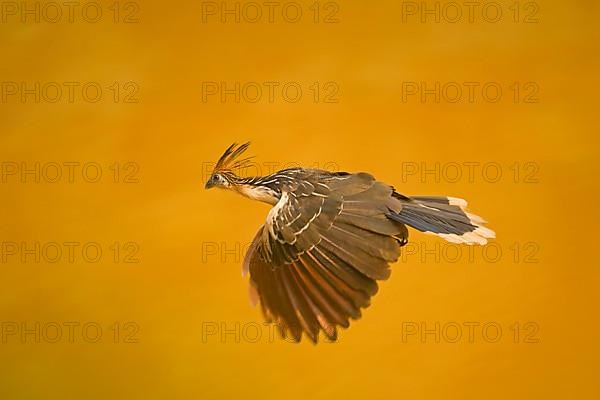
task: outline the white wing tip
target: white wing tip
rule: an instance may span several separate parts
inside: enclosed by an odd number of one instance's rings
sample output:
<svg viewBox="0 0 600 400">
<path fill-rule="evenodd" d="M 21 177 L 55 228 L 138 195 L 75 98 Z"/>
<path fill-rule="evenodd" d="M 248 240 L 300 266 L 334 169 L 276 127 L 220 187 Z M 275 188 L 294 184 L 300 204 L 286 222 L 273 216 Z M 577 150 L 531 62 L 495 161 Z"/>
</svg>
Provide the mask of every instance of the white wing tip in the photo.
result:
<svg viewBox="0 0 600 400">
<path fill-rule="evenodd" d="M 488 228 L 479 226 L 473 231 L 467 232 L 461 235 L 455 234 L 451 234 L 437 233 L 436 235 L 441 237 L 447 241 L 453 243 L 462 243 L 471 245 L 474 244 L 484 245 L 488 243 L 488 239 L 495 238 L 495 232 Z M 426 233 L 432 233 L 431 231 Z"/>
<path fill-rule="evenodd" d="M 451 197 L 447 197 L 449 204 L 449 205 L 458 206 L 462 208 L 466 207 L 468 203 L 467 202 L 467 201 L 461 198 Z"/>
</svg>

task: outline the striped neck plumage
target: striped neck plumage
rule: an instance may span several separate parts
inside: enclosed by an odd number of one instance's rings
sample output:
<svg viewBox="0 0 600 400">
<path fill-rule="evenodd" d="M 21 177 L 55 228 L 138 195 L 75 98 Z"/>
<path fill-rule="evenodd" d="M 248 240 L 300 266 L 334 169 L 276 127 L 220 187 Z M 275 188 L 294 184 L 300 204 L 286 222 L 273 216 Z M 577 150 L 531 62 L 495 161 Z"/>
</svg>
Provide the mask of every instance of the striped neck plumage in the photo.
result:
<svg viewBox="0 0 600 400">
<path fill-rule="evenodd" d="M 261 176 L 244 178 L 235 176 L 234 181 L 231 186 L 231 189 L 246 197 L 273 205 L 276 204 L 281 196 L 281 192 L 268 183 L 275 183 L 270 181 L 268 176 L 262 177 Z"/>
</svg>

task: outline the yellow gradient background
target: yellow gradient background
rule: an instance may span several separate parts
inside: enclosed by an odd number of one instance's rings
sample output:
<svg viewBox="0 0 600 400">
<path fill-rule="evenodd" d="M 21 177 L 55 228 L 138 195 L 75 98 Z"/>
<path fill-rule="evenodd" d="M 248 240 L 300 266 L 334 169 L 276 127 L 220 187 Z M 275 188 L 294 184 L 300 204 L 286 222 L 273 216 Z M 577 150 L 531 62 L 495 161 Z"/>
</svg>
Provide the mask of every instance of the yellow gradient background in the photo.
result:
<svg viewBox="0 0 600 400">
<path fill-rule="evenodd" d="M 498 399 L 599 398 L 598 376 L 598 262 L 596 248 L 598 225 L 598 4 L 590 1 L 541 1 L 535 23 L 513 22 L 512 1 L 498 1 L 504 15 L 498 23 L 485 22 L 478 7 L 472 24 L 465 14 L 457 23 L 420 21 L 420 13 L 402 22 L 402 1 L 338 2 L 337 23 L 313 22 L 312 2 L 298 1 L 304 12 L 300 23 L 287 23 L 276 10 L 274 21 L 220 23 L 218 14 L 202 23 L 202 2 L 138 2 L 137 23 L 114 23 L 111 2 L 99 2 L 104 14 L 98 23 L 87 23 L 76 10 L 75 22 L 19 22 L 19 15 L 0 24 L 0 75 L 3 83 L 98 82 L 104 95 L 97 103 L 85 102 L 78 91 L 73 104 L 64 98 L 55 103 L 11 96 L 0 104 L 0 160 L 4 163 L 99 163 L 104 174 L 98 183 L 89 183 L 76 174 L 74 182 L 38 183 L 11 175 L 0 186 L 0 240 L 4 243 L 97 242 L 104 252 L 99 263 L 86 262 L 78 252 L 72 264 L 65 255 L 56 263 L 10 256 L 0 264 L 0 320 L 3 324 L 96 323 L 104 330 L 98 343 L 87 343 L 77 329 L 74 342 L 69 344 L 66 327 L 58 343 L 10 334 L 0 345 L 0 399 L 231 399 L 327 399 Z M 232 334 L 204 336 L 206 326 L 263 326 L 259 309 L 249 306 L 246 280 L 240 277 L 240 255 L 221 252 L 249 242 L 265 218 L 269 207 L 229 193 L 203 189 L 206 163 L 214 162 L 231 142 L 248 140 L 258 163 L 337 166 L 342 171 L 368 171 L 408 195 L 449 195 L 468 198 L 471 210 L 485 217 L 498 235 L 494 242 L 503 252 L 498 262 L 487 262 L 476 248 L 473 262 L 464 255 L 457 263 L 414 254 L 394 265 L 391 279 L 383 283 L 371 306 L 335 343 L 295 344 L 269 339 L 266 326 L 256 344 Z M 279 82 L 297 82 L 304 92 L 297 103 L 286 102 L 276 89 L 274 101 L 235 102 L 232 96 L 202 98 L 202 82 Z M 498 103 L 485 102 L 478 90 L 472 104 L 464 97 L 455 103 L 414 96 L 402 102 L 403 83 L 498 82 L 504 94 Z M 489 344 L 478 331 L 470 344 L 466 327 L 459 342 L 401 335 L 408 322 L 433 328 L 436 323 L 495 322 L 503 329 L 500 341 Z M 407 165 L 463 163 L 498 163 L 504 175 L 496 184 L 483 179 L 479 167 L 473 181 L 402 175 Z M 109 245 L 137 242 L 139 263 L 114 263 Z M 537 103 L 514 102 L 509 88 L 514 82 L 538 84 Z M 113 343 L 110 325 L 136 323 L 138 343 Z M 137 183 L 114 183 L 110 165 L 138 165 Z M 524 343 L 524 330 L 515 344 L 510 326 L 531 322 L 538 326 L 537 343 Z M 442 240 L 412 231 L 410 239 L 431 249 Z M 322 102 L 327 82 L 338 85 L 337 103 Z M 136 103 L 123 103 L 127 81 L 137 84 Z M 525 163 L 537 165 L 536 182 L 524 183 Z M 535 263 L 524 263 L 527 243 L 536 245 Z M 120 102 L 113 102 L 112 83 L 121 85 Z M 317 103 L 310 88 L 316 81 L 322 89 Z M 533 10 L 519 2 L 521 20 Z M 515 183 L 512 167 L 517 162 L 521 173 Z M 213 244 L 220 249 L 217 255 L 205 254 Z M 322 1 L 320 19 L 330 12 Z M 516 261 L 511 245 L 521 249 Z"/>
</svg>

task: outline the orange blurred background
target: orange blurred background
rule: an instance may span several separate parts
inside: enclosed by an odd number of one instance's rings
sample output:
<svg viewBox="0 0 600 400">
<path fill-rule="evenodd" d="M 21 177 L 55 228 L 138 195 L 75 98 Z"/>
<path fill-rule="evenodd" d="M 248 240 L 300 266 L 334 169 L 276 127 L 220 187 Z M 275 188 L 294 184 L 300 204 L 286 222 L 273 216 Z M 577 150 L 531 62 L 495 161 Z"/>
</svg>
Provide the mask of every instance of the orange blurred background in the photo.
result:
<svg viewBox="0 0 600 400">
<path fill-rule="evenodd" d="M 460 3 L 410 2 L 282 2 L 272 8 L 260 2 L 141 2 L 85 2 L 71 10 L 61 3 L 3 2 L 0 29 L 2 97 L 0 104 L 1 218 L 0 319 L 2 323 L 0 391 L 1 399 L 74 398 L 332 398 L 597 398 L 599 276 L 593 241 L 597 230 L 598 84 L 598 4 L 586 1 L 483 2 L 472 10 Z M 292 344 L 271 335 L 258 310 L 248 305 L 247 280 L 240 277 L 242 252 L 266 217 L 268 207 L 225 192 L 203 189 L 206 172 L 231 142 L 248 140 L 261 172 L 290 163 L 352 171 L 368 171 L 406 195 L 449 195 L 468 198 L 471 210 L 485 217 L 498 236 L 486 249 L 451 246 L 436 238 L 411 231 L 412 243 L 360 320 L 341 332 L 337 343 Z M 475 326 L 472 341 L 467 326 Z"/>
</svg>

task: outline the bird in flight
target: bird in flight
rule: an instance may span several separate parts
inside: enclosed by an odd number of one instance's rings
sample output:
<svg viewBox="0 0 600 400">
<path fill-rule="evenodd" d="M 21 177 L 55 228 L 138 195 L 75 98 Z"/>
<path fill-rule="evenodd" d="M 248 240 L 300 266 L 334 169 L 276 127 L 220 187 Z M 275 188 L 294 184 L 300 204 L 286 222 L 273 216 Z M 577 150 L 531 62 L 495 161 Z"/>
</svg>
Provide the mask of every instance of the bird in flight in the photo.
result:
<svg viewBox="0 0 600 400">
<path fill-rule="evenodd" d="M 371 297 L 378 291 L 377 281 L 387 279 L 390 275 L 389 265 L 397 261 L 401 247 L 408 242 L 408 226 L 422 232 L 437 235 L 450 242 L 483 245 L 496 234 L 484 225 L 483 219 L 466 211 L 467 201 L 458 198 L 439 196 L 406 196 L 399 193 L 391 186 L 377 180 L 368 173 L 332 172 L 318 169 L 288 168 L 266 176 L 242 177 L 234 173 L 248 165 L 251 158 L 240 158 L 250 144 L 233 144 L 224 151 L 204 187 L 231 190 L 251 199 L 267 203 L 272 205 L 265 222 L 257 232 L 244 258 L 243 275 L 250 274 L 250 300 L 255 305 L 259 302 L 266 321 L 277 324 L 282 337 L 300 341 L 303 333 L 313 342 L 317 342 L 320 330 L 331 340 L 337 340 L 337 327 L 348 328 L 350 319 L 360 319 L 361 309 L 369 306 Z"/>
</svg>

